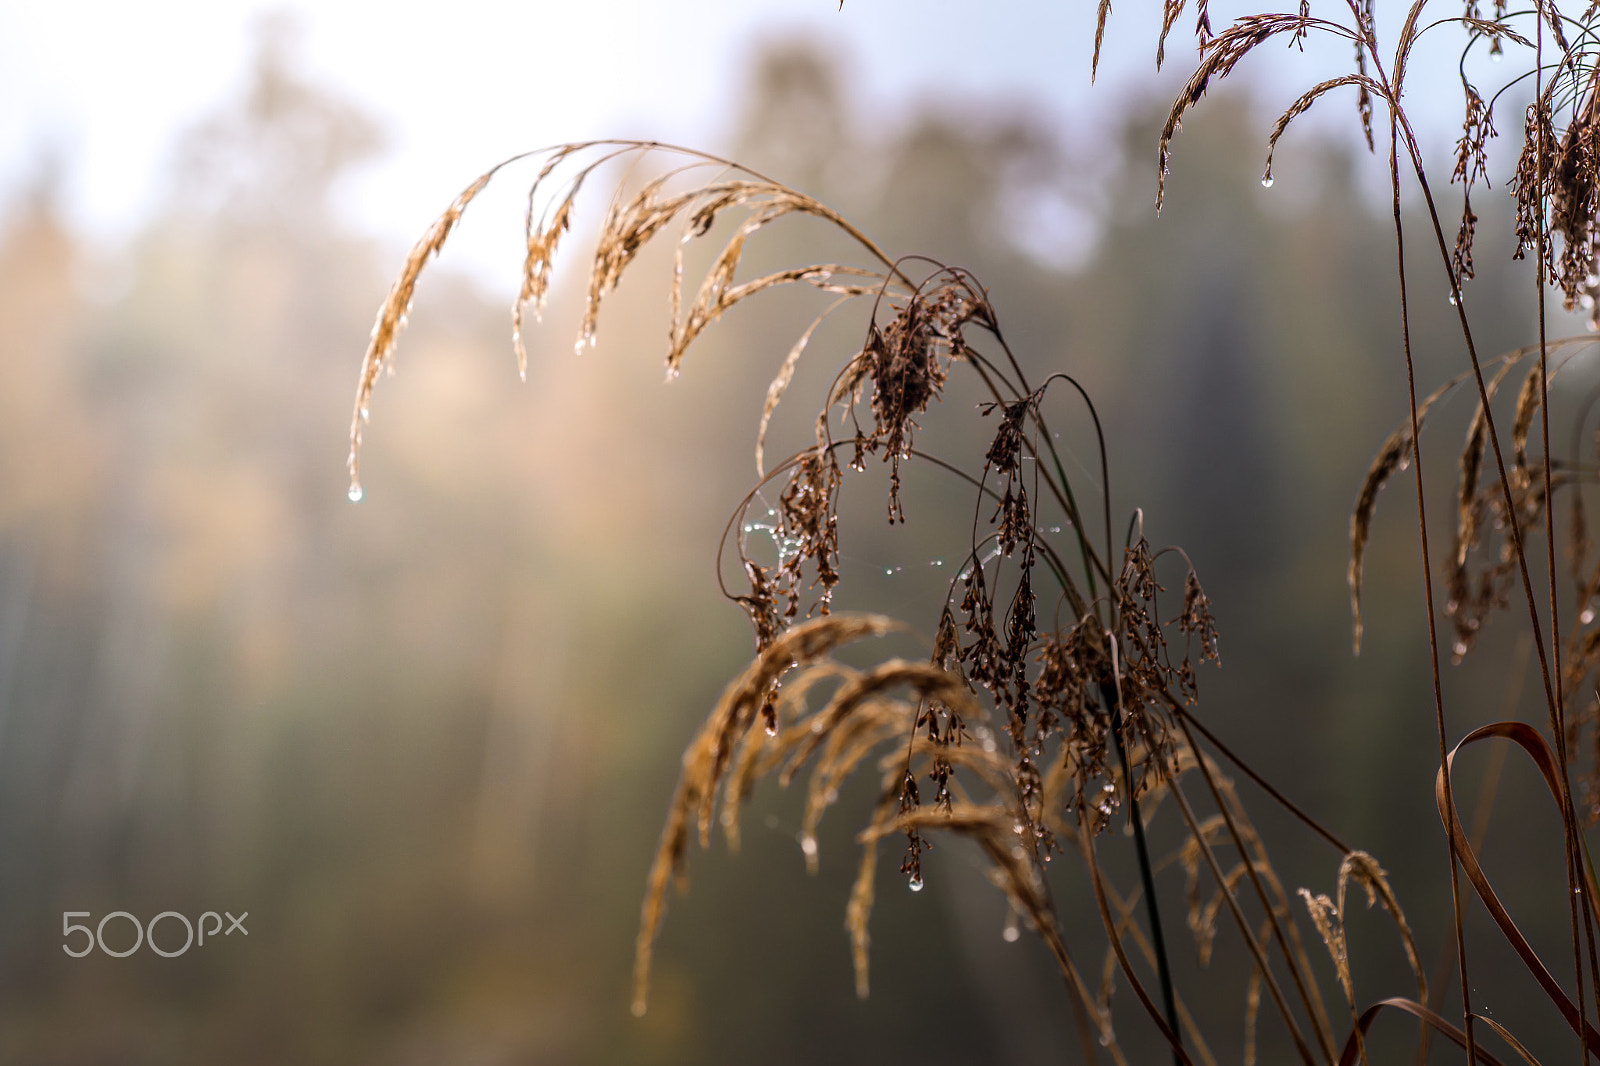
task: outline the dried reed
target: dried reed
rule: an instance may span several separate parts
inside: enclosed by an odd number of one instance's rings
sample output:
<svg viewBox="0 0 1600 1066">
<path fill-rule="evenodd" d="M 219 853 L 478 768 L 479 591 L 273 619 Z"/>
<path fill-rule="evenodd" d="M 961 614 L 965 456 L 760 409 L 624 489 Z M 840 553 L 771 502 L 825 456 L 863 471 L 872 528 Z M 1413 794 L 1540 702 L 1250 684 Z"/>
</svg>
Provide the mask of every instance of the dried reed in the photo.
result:
<svg viewBox="0 0 1600 1066">
<path fill-rule="evenodd" d="M 1108 461 L 1102 444 L 1097 533 L 1053 444 L 1054 383 L 1072 386 L 1099 434 L 1098 415 L 1076 380 L 1057 372 L 1035 385 L 1005 339 L 985 290 L 965 269 L 892 257 L 822 202 L 721 158 L 654 143 L 596 141 L 544 150 L 528 195 L 527 252 L 512 327 L 520 367 L 524 308 L 541 309 L 579 191 L 602 165 L 664 157 L 675 164 L 648 180 L 621 179 L 599 230 L 578 346 L 594 343 L 600 307 L 647 243 L 676 227 L 666 368 L 675 375 L 696 338 L 731 308 L 766 290 L 800 282 L 836 297 L 795 340 L 767 389 L 754 451 L 759 482 L 729 520 L 721 554 L 736 556 L 749 590 L 724 592 L 751 617 L 757 653 L 689 744 L 646 888 L 637 945 L 634 1011 L 644 1012 L 653 944 L 692 835 L 709 844 L 714 813 L 735 848 L 741 811 L 761 779 L 808 776 L 800 846 L 814 866 L 817 826 L 853 774 L 876 775 L 877 793 L 857 836 L 863 852 L 846 912 L 858 993 L 868 992 L 868 930 L 883 839 L 904 836 L 899 872 L 919 890 L 930 836 L 950 833 L 974 842 L 994 883 L 1059 965 L 1087 1061 L 1126 1062 L 1112 1022 L 1112 995 L 1125 987 L 1179 1062 L 1212 1062 L 1207 1027 L 1185 1007 L 1163 938 L 1154 871 L 1181 876 L 1187 928 L 1203 964 L 1217 951 L 1225 912 L 1248 962 L 1246 1062 L 1254 1062 L 1257 1015 L 1267 1003 L 1302 1063 L 1366 1061 L 1372 1021 L 1395 1011 L 1440 1034 L 1485 1063 L 1476 1021 L 1528 1062 L 1535 1061 L 1514 1033 L 1472 1011 L 1457 875 L 1462 874 L 1588 1056 L 1600 1053 L 1585 988 L 1600 1016 L 1597 897 L 1566 770 L 1581 737 L 1600 738 L 1600 701 L 1578 701 L 1600 673 L 1600 563 L 1585 571 L 1586 525 L 1578 492 L 1597 468 L 1550 455 L 1548 384 L 1585 341 L 1544 336 L 1543 287 L 1556 283 L 1567 306 L 1593 310 L 1600 268 L 1600 92 L 1593 4 L 1576 20 L 1548 0 L 1514 14 L 1497 0 L 1489 19 L 1469 0 L 1462 14 L 1424 22 L 1425 0 L 1415 0 L 1385 52 L 1370 0 L 1245 15 L 1215 31 L 1206 2 L 1195 4 L 1198 63 L 1171 108 L 1157 144 L 1161 203 L 1181 119 L 1261 44 L 1326 35 L 1354 48 L 1354 68 L 1316 81 L 1281 113 L 1267 137 L 1263 184 L 1272 184 L 1272 158 L 1288 125 L 1334 89 L 1353 88 L 1362 136 L 1375 148 L 1374 121 L 1387 115 L 1408 419 L 1385 440 L 1360 489 L 1351 518 L 1349 576 L 1355 649 L 1362 643 L 1362 570 L 1381 489 L 1414 463 L 1439 754 L 1438 805 L 1449 843 L 1461 1024 L 1434 1010 L 1411 927 L 1381 866 L 1307 816 L 1207 729 L 1197 713 L 1198 665 L 1218 658 L 1209 602 L 1184 554 L 1152 551 L 1137 511 L 1119 548 L 1113 537 Z M 901 465 L 918 461 L 972 489 L 969 550 L 931 631 L 931 659 L 854 668 L 832 657 L 837 648 L 895 627 L 885 616 L 829 613 L 839 574 L 839 487 L 873 457 L 889 466 L 888 521 L 902 522 Z M 1519 586 L 1547 700 L 1548 732 L 1510 720 L 1485 724 L 1449 747 L 1439 669 L 1420 429 L 1431 408 L 1471 378 L 1478 401 L 1458 463 L 1453 550 L 1445 557 L 1456 659 Z M 1554 796 L 1563 829 L 1575 996 L 1549 971 L 1500 903 L 1456 817 L 1450 765 L 1460 747 L 1494 739 L 1527 753 Z M 1478 358 L 1463 282 L 1472 277 L 1473 186 L 1487 181 L 1495 109 L 1506 89 L 1532 74 L 1535 91 L 1511 188 L 1518 206 L 1518 256 L 1534 252 L 1540 342 L 1493 361 Z M 1462 76 L 1465 116 L 1450 181 L 1463 183 L 1462 220 L 1447 243 L 1418 138 L 1402 103 L 1410 60 L 1429 32 L 1446 24 L 1495 56 L 1515 44 L 1533 63 L 1487 97 Z M 1312 927 L 1327 949 L 1350 1017 L 1343 1041 L 1327 1009 L 1290 898 L 1218 757 L 1229 761 L 1342 856 L 1333 896 L 1298 890 Z M 1419 401 L 1411 345 L 1400 175 L 1414 177 L 1456 308 L 1467 369 Z M 821 400 L 814 443 L 766 470 L 766 430 L 822 320 L 854 300 L 871 301 L 870 325 Z M 501 164 L 470 184 L 414 248 L 379 315 L 361 375 L 351 433 L 352 498 L 360 496 L 358 458 L 372 390 L 391 356 L 421 270 Z M 1354 882 L 1393 919 L 1417 982 L 1416 995 L 1362 1000 L 1349 962 L 1347 889 Z M 918 421 L 957 371 L 976 374 L 995 418 L 988 448 L 965 469 L 917 447 Z M 747 246 L 775 219 L 802 214 L 850 237 L 865 262 L 804 264 L 741 279 Z M 1079 855 L 1102 917 L 1103 966 L 1093 989 L 1069 946 L 1052 889 L 1053 856 Z M 1561 488 L 1574 489 L 1569 553 L 1575 589 L 1567 604 L 1557 592 L 1552 507 Z M 1138 887 L 1119 888 L 1100 857 L 1125 810 L 1141 877 Z M 1526 360 L 1506 458 L 1493 405 L 1506 374 Z M 716 232 L 722 244 L 685 306 L 684 246 Z M 775 558 L 750 542 L 749 510 L 774 481 L 782 486 L 769 533 Z M 1526 535 L 1544 526 L 1549 589 L 1535 590 Z M 1187 2 L 1164 0 L 1156 64 Z M 1145 832 L 1167 808 L 1171 854 L 1158 857 Z M 1600 812 L 1600 764 L 1584 772 L 1589 818 Z M 1163 602 L 1167 572 L 1184 575 L 1181 609 Z M 1100 2 L 1093 36 L 1096 68 L 1112 5 Z M 1071 531 L 1068 551 L 1040 533 L 1052 518 Z M 1202 781 L 1209 807 L 1196 808 L 1184 788 Z M 836 440 L 834 411 L 854 432 Z"/>
</svg>

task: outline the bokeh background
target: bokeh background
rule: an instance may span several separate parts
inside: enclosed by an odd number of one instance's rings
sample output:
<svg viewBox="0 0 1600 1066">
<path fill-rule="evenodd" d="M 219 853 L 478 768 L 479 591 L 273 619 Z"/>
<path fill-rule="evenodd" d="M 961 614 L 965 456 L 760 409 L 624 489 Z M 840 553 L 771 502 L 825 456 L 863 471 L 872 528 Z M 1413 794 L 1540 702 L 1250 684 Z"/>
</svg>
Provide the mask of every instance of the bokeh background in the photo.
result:
<svg viewBox="0 0 1600 1066">
<path fill-rule="evenodd" d="M 1406 410 L 1383 163 L 1360 148 L 1349 100 L 1286 138 L 1271 191 L 1259 183 L 1265 132 L 1320 57 L 1273 56 L 1184 123 L 1162 216 L 1154 216 L 1156 132 L 1192 53 L 1177 33 L 1158 77 L 1150 14 L 1116 12 L 1098 87 L 1088 85 L 1089 5 L 824 2 L 781 4 L 454 4 L 424 17 L 367 4 L 98 6 L 75 16 L 22 2 L 0 13 L 0 1063 L 713 1063 L 1074 1061 L 1067 1002 L 1042 948 L 1002 938 L 1007 906 L 957 845 L 931 856 L 929 891 L 905 893 L 885 856 L 875 925 L 873 997 L 855 1000 L 842 912 L 854 861 L 850 810 L 831 815 L 818 877 L 804 876 L 797 798 L 767 786 L 754 799 L 741 854 L 697 853 L 659 941 L 652 1011 L 629 1016 L 631 953 L 641 891 L 684 743 L 752 646 L 743 614 L 717 594 L 715 550 L 726 517 L 755 479 L 751 447 L 767 381 L 818 303 L 782 294 L 734 313 L 692 350 L 681 380 L 661 384 L 668 261 L 645 256 L 610 303 L 595 350 L 572 354 L 583 264 L 570 255 L 519 385 L 508 334 L 520 256 L 519 177 L 484 198 L 424 283 L 368 432 L 362 504 L 345 501 L 348 410 L 372 318 L 409 243 L 477 172 L 514 150 L 598 135 L 688 140 L 748 162 L 832 203 L 888 248 L 970 266 L 989 288 L 1013 346 L 1040 372 L 1069 370 L 1092 392 L 1106 426 L 1118 523 L 1139 506 L 1152 542 L 1186 547 L 1216 607 L 1225 666 L 1200 680 L 1207 721 L 1327 822 L 1386 862 L 1432 962 L 1447 941 L 1449 884 L 1431 794 L 1435 756 L 1409 489 L 1390 489 L 1369 549 L 1367 647 L 1352 658 L 1344 580 L 1350 507 L 1368 462 Z M 881 483 L 850 498 L 841 606 L 886 610 L 930 628 L 972 507 L 933 476 L 909 472 L 908 528 L 882 525 Z M 1560 960 L 1559 837 L 1530 775 L 1512 768 L 1499 797 L 1487 851 L 1538 942 Z M 64 956 L 61 913 L 249 911 L 248 930 L 171 959 Z M 1474 307 L 1485 352 L 1529 341 L 1531 280 L 1509 263 L 1510 227 L 1498 185 L 1484 199 Z M 1504 623 L 1486 634 L 1481 662 L 1446 671 L 1453 729 L 1536 708 Z M 1427 384 L 1460 370 L 1443 283 L 1419 232 L 1415 282 L 1420 375 Z M 1484 1007 L 1546 1041 L 1556 1024 L 1475 917 Z M 860 344 L 860 315 L 818 335 L 775 434 L 801 443 L 828 377 Z M 1183 992 L 1217 1022 L 1228 1061 L 1243 1044 L 1243 973 L 1234 950 Z M 1287 883 L 1330 892 L 1338 860 L 1255 800 Z M 1409 991 L 1395 938 L 1374 918 L 1352 933 L 1363 998 Z M 1462 401 L 1440 414 L 1429 441 L 1442 504 L 1468 410 Z M 937 417 L 949 452 L 982 455 L 984 422 L 956 398 Z M 1098 944 L 1082 875 L 1060 872 L 1069 928 Z M 1418 97 L 1439 160 L 1456 136 L 1447 92 Z M 814 253 L 803 226 L 773 231 L 760 263 Z M 1186 961 L 1181 879 L 1168 871 L 1170 938 Z M 1580 361 L 1557 398 L 1569 406 L 1596 378 Z M 1096 463 L 1080 420 L 1067 436 L 1087 470 Z M 1142 1028 L 1126 993 L 1121 1028 Z"/>
</svg>

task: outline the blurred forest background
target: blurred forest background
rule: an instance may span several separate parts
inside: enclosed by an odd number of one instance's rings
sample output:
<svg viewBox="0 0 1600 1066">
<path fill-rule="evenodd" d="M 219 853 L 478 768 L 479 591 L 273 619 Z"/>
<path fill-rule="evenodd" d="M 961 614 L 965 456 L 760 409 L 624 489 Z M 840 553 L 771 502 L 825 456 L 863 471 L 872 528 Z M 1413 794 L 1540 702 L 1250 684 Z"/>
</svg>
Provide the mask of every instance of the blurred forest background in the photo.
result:
<svg viewBox="0 0 1600 1066">
<path fill-rule="evenodd" d="M 66 226 L 57 205 L 61 161 L 42 157 L 30 184 L 6 191 L 0 228 L 0 1012 L 0 1063 L 723 1063 L 1059 1061 L 1071 1043 L 1067 1004 L 1042 948 L 1001 938 L 1007 907 L 957 847 L 930 856 L 928 892 L 907 894 L 884 857 L 869 1002 L 855 1001 L 842 913 L 854 858 L 849 814 L 831 814 L 818 878 L 803 875 L 796 796 L 760 793 L 739 855 L 697 853 L 659 945 L 652 1012 L 629 1018 L 629 968 L 641 889 L 685 741 L 752 647 L 743 613 L 717 596 L 713 553 L 725 519 L 755 478 L 751 450 L 765 386 L 817 301 L 783 294 L 736 312 L 692 352 L 681 381 L 661 385 L 668 264 L 635 270 L 601 322 L 598 349 L 572 356 L 580 270 L 564 275 L 520 388 L 507 334 L 515 261 L 502 295 L 441 267 L 425 278 L 393 379 L 375 402 L 359 507 L 344 500 L 345 429 L 360 353 L 400 254 L 345 230 L 331 205 L 336 182 L 382 149 L 382 133 L 267 34 L 243 88 L 175 147 L 169 206 L 126 248 L 95 247 Z M 1286 148 L 1270 193 L 1258 181 L 1266 119 L 1244 98 L 1218 97 L 1185 124 L 1162 218 L 1154 218 L 1154 144 L 1164 100 L 1134 106 L 1116 144 L 1075 145 L 1022 105 L 977 101 L 959 115 L 933 109 L 869 142 L 852 121 L 850 79 L 821 46 L 797 43 L 750 56 L 743 110 L 723 151 L 832 203 L 887 248 L 970 266 L 990 289 L 1014 348 L 1042 374 L 1067 369 L 1087 385 L 1108 430 L 1117 522 L 1141 506 L 1152 542 L 1186 547 L 1215 605 L 1225 668 L 1201 676 L 1202 715 L 1298 800 L 1387 865 L 1429 953 L 1445 942 L 1448 881 L 1431 793 L 1435 758 L 1408 486 L 1384 503 L 1370 554 L 1366 651 L 1352 659 L 1345 577 L 1349 509 L 1367 463 L 1405 411 L 1388 213 L 1362 193 L 1356 171 L 1381 164 L 1305 133 Z M 966 498 L 908 468 L 910 525 L 891 531 L 869 493 L 851 518 L 840 607 L 882 609 L 930 626 L 972 512 Z M 218 938 L 176 959 L 63 955 L 60 913 L 249 911 L 249 937 Z M 1528 342 L 1532 324 L 1505 311 L 1526 279 L 1509 271 L 1509 221 L 1485 195 L 1475 296 L 1486 352 Z M 1513 773 L 1497 807 L 1486 858 L 1556 878 L 1560 841 L 1532 783 Z M 777 433 L 804 439 L 820 388 L 861 340 L 859 317 L 819 334 Z M 1287 883 L 1330 891 L 1338 857 L 1262 813 Z M 1436 382 L 1458 369 L 1443 283 L 1417 296 L 1422 380 Z M 1405 991 L 1401 957 L 1386 928 L 1356 922 L 1353 948 L 1364 993 Z M 1516 677 L 1467 665 L 1446 675 L 1462 724 L 1499 708 Z M 1456 402 L 1429 434 L 1441 504 L 1468 406 Z M 1184 986 L 1192 1003 L 1243 1021 L 1242 974 Z M 1046 223 L 1066 212 L 1093 221 L 1093 241 L 1059 256 Z M 1499 885 L 1545 946 L 1560 942 L 1513 876 Z M 1186 953 L 1180 880 L 1169 870 L 1171 939 Z M 972 449 L 987 426 L 965 407 L 947 418 Z M 1520 990 L 1479 989 L 1489 1011 L 1516 1014 Z M 519 216 L 486 208 L 469 225 L 516 227 Z M 1560 395 L 1582 394 L 1596 375 L 1580 367 Z M 1134 1004 L 1119 999 L 1124 1030 L 1141 1027 Z M 463 183 L 491 160 L 460 160 Z M 1087 896 L 1067 871 L 1063 899 Z"/>
</svg>

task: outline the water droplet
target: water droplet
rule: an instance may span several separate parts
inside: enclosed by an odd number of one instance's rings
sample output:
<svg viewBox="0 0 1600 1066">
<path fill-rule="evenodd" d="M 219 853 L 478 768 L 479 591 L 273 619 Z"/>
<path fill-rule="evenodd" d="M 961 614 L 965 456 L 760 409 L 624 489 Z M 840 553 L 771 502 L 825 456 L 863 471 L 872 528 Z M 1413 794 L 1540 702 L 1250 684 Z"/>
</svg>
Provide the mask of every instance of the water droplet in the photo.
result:
<svg viewBox="0 0 1600 1066">
<path fill-rule="evenodd" d="M 1274 178 L 1268 175 L 1262 179 L 1261 183 L 1262 187 L 1268 189 L 1272 188 L 1275 182 Z"/>
<path fill-rule="evenodd" d="M 936 558 L 929 561 L 929 567 L 942 567 L 945 561 L 941 558 Z"/>
<path fill-rule="evenodd" d="M 1457 640 L 1452 647 L 1452 655 L 1459 661 L 1469 650 L 1468 645 L 1465 641 Z"/>
<path fill-rule="evenodd" d="M 1013 913 L 1002 930 L 1002 938 L 1005 942 L 1012 943 L 1016 942 L 1020 937 L 1020 931 L 1016 922 L 1015 914 Z"/>
<path fill-rule="evenodd" d="M 911 892 L 921 892 L 924 886 L 924 882 L 920 876 L 913 876 L 907 884 Z"/>
<path fill-rule="evenodd" d="M 801 850 L 808 858 L 816 857 L 818 850 L 817 842 L 814 836 L 807 834 L 802 837 L 800 842 Z"/>
<path fill-rule="evenodd" d="M 360 407 L 359 412 L 360 420 L 365 423 L 370 421 L 370 409 L 365 403 Z"/>
<path fill-rule="evenodd" d="M 1503 61 L 1504 55 L 1502 50 L 1492 50 L 1490 53 L 1490 58 L 1492 62 L 1499 63 Z"/>
<path fill-rule="evenodd" d="M 364 496 L 364 491 L 359 482 L 352 482 L 347 494 L 349 500 L 353 503 L 360 502 Z"/>
<path fill-rule="evenodd" d="M 1456 290 L 1453 289 L 1449 291 L 1447 298 L 1451 307 L 1458 306 L 1458 300 Z"/>
<path fill-rule="evenodd" d="M 1595 610 L 1591 607 L 1587 607 L 1580 613 L 1579 620 L 1582 625 L 1587 625 L 1593 622 L 1595 618 Z"/>
<path fill-rule="evenodd" d="M 770 737 L 776 737 L 779 731 L 775 721 L 769 721 L 764 727 L 766 735 Z"/>
<path fill-rule="evenodd" d="M 519 378 L 521 382 L 525 384 L 527 380 L 527 372 L 525 367 L 519 367 Z"/>
<path fill-rule="evenodd" d="M 634 1001 L 631 1007 L 631 1012 L 635 1018 L 641 1018 L 645 1016 L 646 1012 L 646 1002 L 641 999 Z"/>
</svg>

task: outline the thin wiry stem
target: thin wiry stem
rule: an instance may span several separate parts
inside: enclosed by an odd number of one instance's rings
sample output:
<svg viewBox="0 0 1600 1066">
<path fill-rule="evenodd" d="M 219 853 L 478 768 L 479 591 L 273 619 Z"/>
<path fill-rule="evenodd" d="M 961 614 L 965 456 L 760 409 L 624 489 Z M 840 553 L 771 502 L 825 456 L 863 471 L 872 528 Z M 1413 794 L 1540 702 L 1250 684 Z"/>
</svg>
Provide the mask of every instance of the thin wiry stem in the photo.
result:
<svg viewBox="0 0 1600 1066">
<path fill-rule="evenodd" d="M 1439 659 L 1436 614 L 1426 513 L 1422 457 L 1414 364 L 1411 345 L 1398 163 L 1400 111 L 1396 103 L 1390 106 L 1391 147 L 1390 170 L 1403 346 L 1410 411 L 1418 521 L 1436 732 L 1445 791 L 1450 796 L 1451 785 Z M 1469 1063 L 1475 1058 L 1476 1049 L 1457 859 L 1453 836 L 1447 833 L 1453 920 L 1461 986 L 1463 1025 Z M 1487 424 L 1494 433 L 1480 371 L 1477 375 Z M 1475 351 L 1471 362 L 1477 371 Z M 1496 458 L 1502 462 L 1495 442 Z M 1451 270 L 1447 256 L 1445 269 Z M 1452 271 L 1452 287 L 1456 287 Z"/>
<path fill-rule="evenodd" d="M 1252 930 L 1233 892 L 1223 892 L 1224 899 L 1241 935 L 1246 943 L 1302 1061 L 1310 1066 L 1315 1060 L 1312 1050 L 1300 1030 L 1282 990 L 1270 969 L 1269 957 Z M 1168 787 L 1191 834 L 1218 884 L 1226 884 L 1226 878 L 1193 812 L 1176 780 L 1170 780 Z M 1248 868 L 1250 859 L 1247 854 L 1244 859 Z"/>
<path fill-rule="evenodd" d="M 1485 842 L 1508 749 L 1506 745 L 1496 745 L 1491 749 L 1490 761 L 1478 790 L 1469 836 L 1474 851 L 1481 851 Z M 1524 633 L 1517 642 L 1499 717 L 1504 720 L 1513 717 L 1524 684 L 1531 655 L 1531 641 Z M 1434 977 L 1430 984 L 1430 997 L 1424 1005 L 1432 1009 L 1441 1002 L 1447 991 L 1449 958 L 1448 949 L 1443 949 L 1434 968 Z M 1418 1066 L 1426 1066 L 1433 1030 L 1424 1026 L 1421 1031 L 1414 1063 Z"/>
<path fill-rule="evenodd" d="M 1396 109 L 1400 122 L 1406 126 L 1406 146 L 1425 202 L 1440 253 L 1449 277 L 1458 317 L 1484 409 L 1485 422 L 1500 477 L 1502 496 L 1507 508 L 1506 525 L 1510 535 L 1528 609 L 1530 631 L 1539 662 L 1547 710 L 1556 742 L 1564 750 L 1563 730 L 1559 728 L 1560 704 L 1546 651 L 1521 531 L 1521 524 L 1515 508 L 1494 421 L 1488 409 L 1488 397 L 1459 282 L 1450 266 L 1450 255 L 1417 145 L 1403 112 Z M 1583 996 L 1581 934 L 1575 901 L 1583 890 L 1574 810 L 1563 756 L 1559 798 L 1564 822 L 1564 844 L 1570 932 L 1579 971 L 1579 1011 L 1586 1014 Z M 1465 1026 L 1469 1041 L 1473 1033 L 1470 1015 Z M 1595 972 L 1595 980 L 1600 983 L 1600 971 Z M 1449 794 L 1448 774 L 1444 785 Z M 1463 989 L 1465 997 L 1465 976 L 1463 972 Z M 1580 1044 L 1585 1039 L 1580 1029 Z"/>
<path fill-rule="evenodd" d="M 1198 731 L 1215 748 L 1236 767 L 1287 811 L 1342 854 L 1347 854 L 1354 850 L 1275 787 L 1217 737 L 1209 728 L 1178 701 L 1169 697 L 1167 702 L 1174 715 Z"/>
<path fill-rule="evenodd" d="M 1197 765 L 1240 855 L 1244 858 L 1245 869 L 1270 923 L 1272 933 L 1287 964 L 1298 995 L 1307 1006 L 1317 1040 L 1331 1060 L 1335 1054 L 1332 1033 L 1323 1014 L 1320 998 L 1314 998 L 1314 978 L 1302 972 L 1279 920 L 1277 911 L 1264 886 L 1228 804 L 1224 800 L 1209 766 L 1194 743 L 1186 716 L 1178 716 L 1179 724 L 1195 757 Z"/>
<path fill-rule="evenodd" d="M 1539 351 L 1540 417 L 1543 448 L 1542 464 L 1545 489 L 1547 570 L 1555 697 L 1550 709 L 1552 735 L 1561 768 L 1561 798 L 1567 880 L 1569 889 L 1582 884 L 1574 807 L 1567 772 L 1566 723 L 1554 528 L 1555 521 L 1549 425 L 1548 370 L 1544 276 L 1548 230 L 1546 212 L 1540 207 L 1535 220 L 1537 256 L 1534 274 Z M 1579 907 L 1579 897 L 1572 891 L 1565 893 L 1569 909 L 1577 995 L 1575 999 L 1581 1017 L 1587 1018 L 1583 942 L 1578 923 L 1581 910 L 1592 963 L 1594 959 L 1594 931 L 1588 907 Z M 1548 149 L 1544 122 L 1536 122 L 1534 131 L 1537 189 L 1545 189 Z M 1544 19 L 1536 15 L 1535 100 L 1543 102 L 1543 75 Z M 1579 1026 L 1580 1063 L 1588 1060 L 1584 1030 Z M 1594 973 L 1595 996 L 1600 997 L 1600 971 Z M 1544 0 L 1538 3 L 1542 15 Z"/>
<path fill-rule="evenodd" d="M 1178 1035 L 1165 1019 L 1134 972 L 1117 931 L 1118 926 L 1110 910 L 1107 891 L 1093 841 L 1094 832 L 1087 824 L 1080 824 L 1080 830 L 1073 835 L 1078 840 L 1090 873 L 1091 883 L 1113 953 L 1124 975 L 1155 1026 L 1171 1047 L 1175 1059 L 1184 1066 L 1193 1066 L 1192 1061 L 1184 1049 Z"/>
<path fill-rule="evenodd" d="M 1116 686 L 1102 685 L 1102 694 L 1115 718 L 1111 733 L 1119 766 L 1127 786 L 1130 810 L 1130 819 L 1146 905 L 1159 981 L 1168 1024 L 1177 1040 L 1181 1042 L 1181 1031 L 1178 1021 L 1176 998 L 1155 889 L 1153 874 L 1140 807 L 1123 736 L 1123 711 L 1120 703 L 1120 675 Z M 1111 644 L 1115 656 L 1115 640 Z M 1175 1044 L 1174 1051 L 1179 1050 L 1179 1044 Z"/>
</svg>

